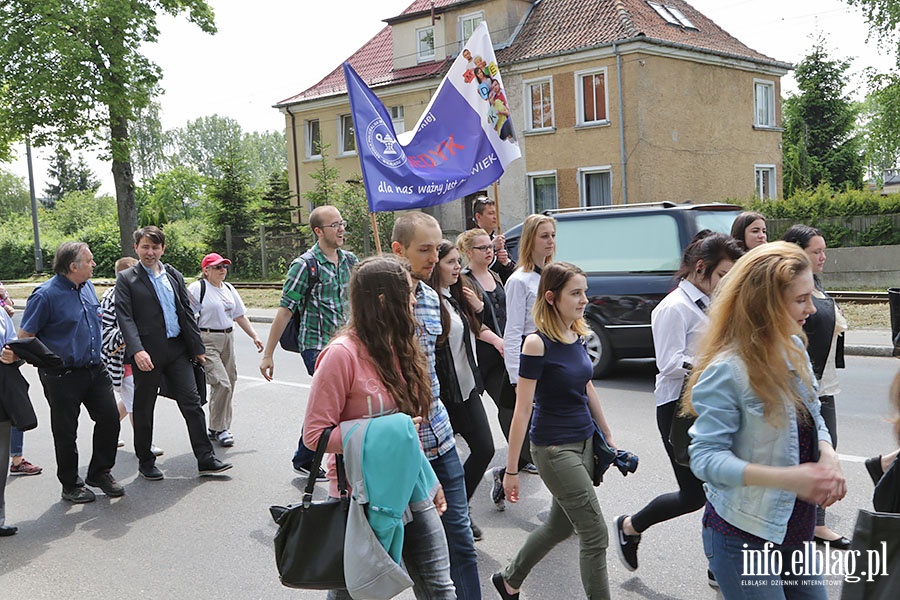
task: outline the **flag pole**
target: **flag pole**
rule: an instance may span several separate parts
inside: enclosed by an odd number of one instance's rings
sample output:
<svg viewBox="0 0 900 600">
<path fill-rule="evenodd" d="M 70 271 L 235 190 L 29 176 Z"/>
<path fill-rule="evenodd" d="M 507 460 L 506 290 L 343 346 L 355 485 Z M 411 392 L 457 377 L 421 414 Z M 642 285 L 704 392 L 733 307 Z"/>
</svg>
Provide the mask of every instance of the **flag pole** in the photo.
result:
<svg viewBox="0 0 900 600">
<path fill-rule="evenodd" d="M 371 212 L 370 213 L 371 222 L 375 240 L 376 254 L 380 256 L 382 253 L 380 242 L 379 232 L 376 218 L 375 213 Z"/>
<path fill-rule="evenodd" d="M 493 184 L 494 200 L 497 218 L 497 234 L 502 233 L 502 229 L 500 223 L 500 210 L 498 188 L 498 183 L 496 180 Z"/>
</svg>

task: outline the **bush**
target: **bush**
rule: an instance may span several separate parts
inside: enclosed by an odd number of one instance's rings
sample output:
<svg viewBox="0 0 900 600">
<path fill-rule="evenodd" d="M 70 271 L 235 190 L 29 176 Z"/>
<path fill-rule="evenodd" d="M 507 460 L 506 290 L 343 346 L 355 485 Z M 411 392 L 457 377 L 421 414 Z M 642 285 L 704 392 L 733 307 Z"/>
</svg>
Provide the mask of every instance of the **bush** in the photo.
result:
<svg viewBox="0 0 900 600">
<path fill-rule="evenodd" d="M 166 246 L 163 261 L 171 265 L 187 277 L 194 277 L 201 271 L 200 264 L 204 256 L 210 252 L 204 242 L 205 224 L 201 218 L 193 217 L 192 218 L 175 221 L 168 223 L 162 227 L 166 237 Z"/>
</svg>

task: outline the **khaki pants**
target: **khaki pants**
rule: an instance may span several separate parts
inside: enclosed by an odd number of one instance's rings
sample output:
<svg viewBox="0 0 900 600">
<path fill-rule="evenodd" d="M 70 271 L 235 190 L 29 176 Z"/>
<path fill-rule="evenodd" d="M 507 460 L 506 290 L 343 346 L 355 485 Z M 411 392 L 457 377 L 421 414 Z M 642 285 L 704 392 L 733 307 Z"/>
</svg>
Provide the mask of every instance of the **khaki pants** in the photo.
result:
<svg viewBox="0 0 900 600">
<path fill-rule="evenodd" d="M 231 428 L 232 414 L 232 399 L 237 378 L 232 332 L 225 333 L 201 332 L 202 340 L 206 348 L 206 356 L 205 369 L 208 383 L 210 387 L 209 406 L 209 428 L 215 431 L 222 431 Z"/>
</svg>

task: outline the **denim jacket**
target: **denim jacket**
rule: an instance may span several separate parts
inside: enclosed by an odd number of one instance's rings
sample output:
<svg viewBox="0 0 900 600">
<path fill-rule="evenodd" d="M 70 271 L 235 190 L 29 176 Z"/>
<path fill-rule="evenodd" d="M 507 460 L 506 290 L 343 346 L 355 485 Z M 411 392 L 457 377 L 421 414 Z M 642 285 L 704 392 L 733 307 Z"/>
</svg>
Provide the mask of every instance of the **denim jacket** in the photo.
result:
<svg viewBox="0 0 900 600">
<path fill-rule="evenodd" d="M 732 352 L 724 352 L 705 369 L 692 391 L 692 401 L 698 416 L 689 432 L 692 438 L 689 449 L 691 469 L 698 478 L 706 482 L 704 486 L 707 498 L 720 516 L 735 527 L 778 544 L 783 542 L 796 498 L 794 493 L 785 490 L 743 485 L 744 470 L 749 463 L 777 466 L 790 466 L 799 464 L 799 440 L 796 413 L 788 406 L 788 420 L 785 426 L 775 427 L 765 419 L 761 400 L 757 398 L 751 387 L 745 365 L 738 355 Z M 831 442 L 831 438 L 820 413 L 820 404 L 814 387 L 803 386 L 798 375 L 797 382 L 807 408 L 814 419 L 819 441 Z"/>
</svg>

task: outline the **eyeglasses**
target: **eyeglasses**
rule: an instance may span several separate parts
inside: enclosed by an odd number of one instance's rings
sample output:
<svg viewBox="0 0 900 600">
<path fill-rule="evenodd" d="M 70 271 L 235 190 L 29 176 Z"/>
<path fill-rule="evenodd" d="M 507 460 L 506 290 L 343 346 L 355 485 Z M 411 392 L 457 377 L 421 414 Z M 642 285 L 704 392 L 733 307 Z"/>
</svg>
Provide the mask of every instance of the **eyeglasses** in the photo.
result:
<svg viewBox="0 0 900 600">
<path fill-rule="evenodd" d="M 335 229 L 335 230 L 340 229 L 345 229 L 347 226 L 347 221 L 343 220 L 339 221 L 337 221 L 330 224 L 324 225 L 322 226 L 325 227 L 329 227 Z"/>
<path fill-rule="evenodd" d="M 477 246 L 473 246 L 472 249 L 474 250 L 478 250 L 484 252 L 491 250 L 492 250 L 492 245 L 488 244 L 488 245 Z"/>
<path fill-rule="evenodd" d="M 224 264 L 215 264 L 217 265 L 212 265 L 208 268 L 211 268 L 217 270 L 225 270 L 229 267 L 228 266 Z"/>
</svg>

